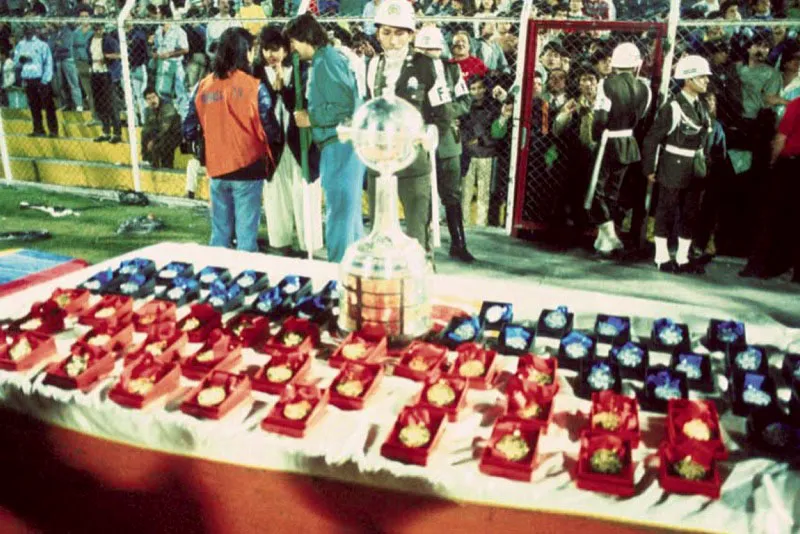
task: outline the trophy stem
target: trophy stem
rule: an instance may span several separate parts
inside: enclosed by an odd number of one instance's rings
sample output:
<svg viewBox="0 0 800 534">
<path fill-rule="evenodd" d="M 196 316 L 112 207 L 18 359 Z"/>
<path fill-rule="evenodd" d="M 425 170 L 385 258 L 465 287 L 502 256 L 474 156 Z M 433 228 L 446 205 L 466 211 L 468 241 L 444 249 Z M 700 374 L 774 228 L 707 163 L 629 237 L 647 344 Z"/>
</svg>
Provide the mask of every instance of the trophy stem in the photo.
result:
<svg viewBox="0 0 800 534">
<path fill-rule="evenodd" d="M 372 215 L 374 218 L 371 235 L 383 234 L 384 235 L 395 235 L 403 233 L 399 223 L 398 198 L 398 180 L 396 175 L 388 173 L 383 173 L 374 180 L 375 184 L 375 191 L 374 212 Z"/>
</svg>

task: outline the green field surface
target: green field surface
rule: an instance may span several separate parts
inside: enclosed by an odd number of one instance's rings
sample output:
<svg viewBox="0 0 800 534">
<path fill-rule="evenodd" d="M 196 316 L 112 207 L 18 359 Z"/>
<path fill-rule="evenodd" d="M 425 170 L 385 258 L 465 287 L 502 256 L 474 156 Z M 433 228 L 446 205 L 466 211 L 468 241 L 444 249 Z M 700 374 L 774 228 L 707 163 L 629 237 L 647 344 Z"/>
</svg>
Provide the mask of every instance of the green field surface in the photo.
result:
<svg viewBox="0 0 800 534">
<path fill-rule="evenodd" d="M 72 194 L 58 193 L 32 188 L 21 188 L 0 186 L 0 232 L 46 230 L 52 234 L 52 238 L 36 241 L 0 241 L 0 249 L 25 248 L 61 254 L 95 263 L 133 250 L 163 241 L 208 243 L 210 229 L 208 211 L 205 206 L 191 207 L 171 207 L 159 205 L 140 206 L 124 206 L 115 201 L 84 197 Z M 145 235 L 129 234 L 117 235 L 116 230 L 125 219 L 150 214 L 164 221 L 166 229 Z M 40 211 L 20 209 L 19 204 L 24 201 L 29 203 L 69 208 L 81 212 L 79 217 L 71 216 L 56 218 Z"/>
</svg>

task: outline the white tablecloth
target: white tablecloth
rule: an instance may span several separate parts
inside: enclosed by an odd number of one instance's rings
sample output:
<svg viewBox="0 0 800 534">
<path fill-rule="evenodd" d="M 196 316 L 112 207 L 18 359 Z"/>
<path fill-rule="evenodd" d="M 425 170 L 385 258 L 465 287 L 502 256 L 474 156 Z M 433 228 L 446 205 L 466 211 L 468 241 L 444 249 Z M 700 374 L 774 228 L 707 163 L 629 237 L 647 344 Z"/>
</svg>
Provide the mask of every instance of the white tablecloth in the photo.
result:
<svg viewBox="0 0 800 534">
<path fill-rule="evenodd" d="M 219 421 L 202 421 L 179 412 L 176 401 L 139 411 L 122 408 L 106 397 L 121 371 L 121 361 L 111 376 L 88 394 L 65 391 L 43 384 L 39 368 L 23 374 L 0 372 L 0 400 L 5 406 L 52 424 L 112 440 L 154 449 L 243 465 L 295 472 L 497 506 L 582 514 L 675 528 L 688 528 L 719 532 L 776 533 L 797 531 L 800 515 L 800 475 L 783 463 L 758 458 L 746 459 L 738 443 L 743 442 L 744 420 L 726 413 L 721 417 L 732 461 L 724 463 L 722 497 L 716 501 L 697 496 L 667 495 L 661 490 L 653 467 L 644 467 L 663 433 L 663 416 L 642 411 L 641 422 L 645 438 L 635 453 L 637 495 L 626 500 L 577 489 L 565 467 L 564 459 L 577 457 L 578 445 L 574 435 L 580 427 L 580 414 L 589 412 L 589 402 L 571 396 L 570 372 L 561 372 L 562 391 L 555 400 L 556 414 L 574 422 L 568 431 L 554 424 L 540 442 L 541 463 L 530 484 L 480 474 L 475 452 L 481 438 L 489 438 L 494 418 L 485 415 L 502 395 L 497 390 L 469 392 L 467 414 L 460 422 L 449 425 L 430 464 L 424 468 L 387 460 L 380 455 L 380 448 L 401 408 L 408 403 L 420 386 L 403 378 L 387 376 L 364 411 L 348 412 L 330 406 L 318 426 L 302 440 L 266 433 L 258 426 L 278 397 L 255 392 L 251 401 Z M 689 324 L 695 347 L 710 318 L 735 319 L 746 322 L 748 342 L 775 347 L 770 365 L 780 365 L 782 351 L 800 349 L 800 331 L 784 328 L 756 310 L 746 308 L 721 310 L 676 305 L 591 292 L 551 288 L 532 280 L 522 283 L 453 276 L 435 276 L 434 298 L 476 312 L 482 300 L 513 302 L 515 319 L 535 321 L 542 309 L 566 304 L 576 315 L 576 328 L 592 328 L 597 312 L 632 316 L 634 335 L 648 336 L 653 319 L 666 316 Z M 123 258 L 148 257 L 161 266 L 172 260 L 227 267 L 234 275 L 245 268 L 266 271 L 274 283 L 287 274 L 307 275 L 313 278 L 315 290 L 338 276 L 338 266 L 329 263 L 236 252 L 190 244 L 164 243 L 140 250 L 0 300 L 0 316 L 22 316 L 34 301 L 47 298 L 55 287 L 73 287 L 101 269 L 116 267 Z M 337 373 L 323 361 L 315 359 L 311 373 L 325 387 Z M 262 365 L 267 359 L 247 349 L 242 367 Z M 60 335 L 57 348 L 65 355 L 77 332 Z M 516 357 L 502 356 L 501 367 L 513 373 Z M 711 355 L 719 368 L 721 355 Z M 718 389 L 727 387 L 723 378 L 717 385 Z M 194 382 L 182 379 L 186 389 Z"/>
</svg>

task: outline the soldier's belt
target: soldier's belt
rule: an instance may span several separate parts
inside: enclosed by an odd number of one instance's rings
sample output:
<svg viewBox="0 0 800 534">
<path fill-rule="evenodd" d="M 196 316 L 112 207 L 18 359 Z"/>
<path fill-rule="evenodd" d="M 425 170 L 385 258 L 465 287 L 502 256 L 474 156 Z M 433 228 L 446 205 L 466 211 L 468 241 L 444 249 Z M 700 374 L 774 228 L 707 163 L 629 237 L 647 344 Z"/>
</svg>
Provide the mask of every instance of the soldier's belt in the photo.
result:
<svg viewBox="0 0 800 534">
<path fill-rule="evenodd" d="M 664 146 L 665 151 L 674 155 L 682 156 L 687 157 L 694 157 L 695 155 L 700 149 L 688 149 L 679 147 L 672 145 L 668 144 Z"/>
</svg>

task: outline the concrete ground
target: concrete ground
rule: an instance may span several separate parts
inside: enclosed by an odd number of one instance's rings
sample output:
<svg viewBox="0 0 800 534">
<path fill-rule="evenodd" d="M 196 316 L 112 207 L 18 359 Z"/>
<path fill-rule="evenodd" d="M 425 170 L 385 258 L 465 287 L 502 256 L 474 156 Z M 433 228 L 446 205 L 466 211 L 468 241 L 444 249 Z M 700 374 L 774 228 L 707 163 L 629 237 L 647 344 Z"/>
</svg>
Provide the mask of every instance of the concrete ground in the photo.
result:
<svg viewBox="0 0 800 534">
<path fill-rule="evenodd" d="M 468 249 L 479 260 L 469 265 L 449 258 L 449 236 L 444 226 L 442 232 L 442 246 L 436 253 L 437 272 L 445 274 L 466 274 L 497 279 L 536 279 L 544 285 L 602 292 L 733 311 L 744 308 L 766 316 L 788 327 L 800 328 L 800 284 L 790 282 L 790 273 L 771 280 L 744 279 L 736 276 L 746 263 L 740 258 L 717 257 L 707 267 L 706 275 L 677 275 L 658 272 L 650 260 L 624 264 L 595 258 L 589 250 L 577 247 L 560 250 L 544 243 L 507 237 L 501 228 L 467 228 Z"/>
</svg>

